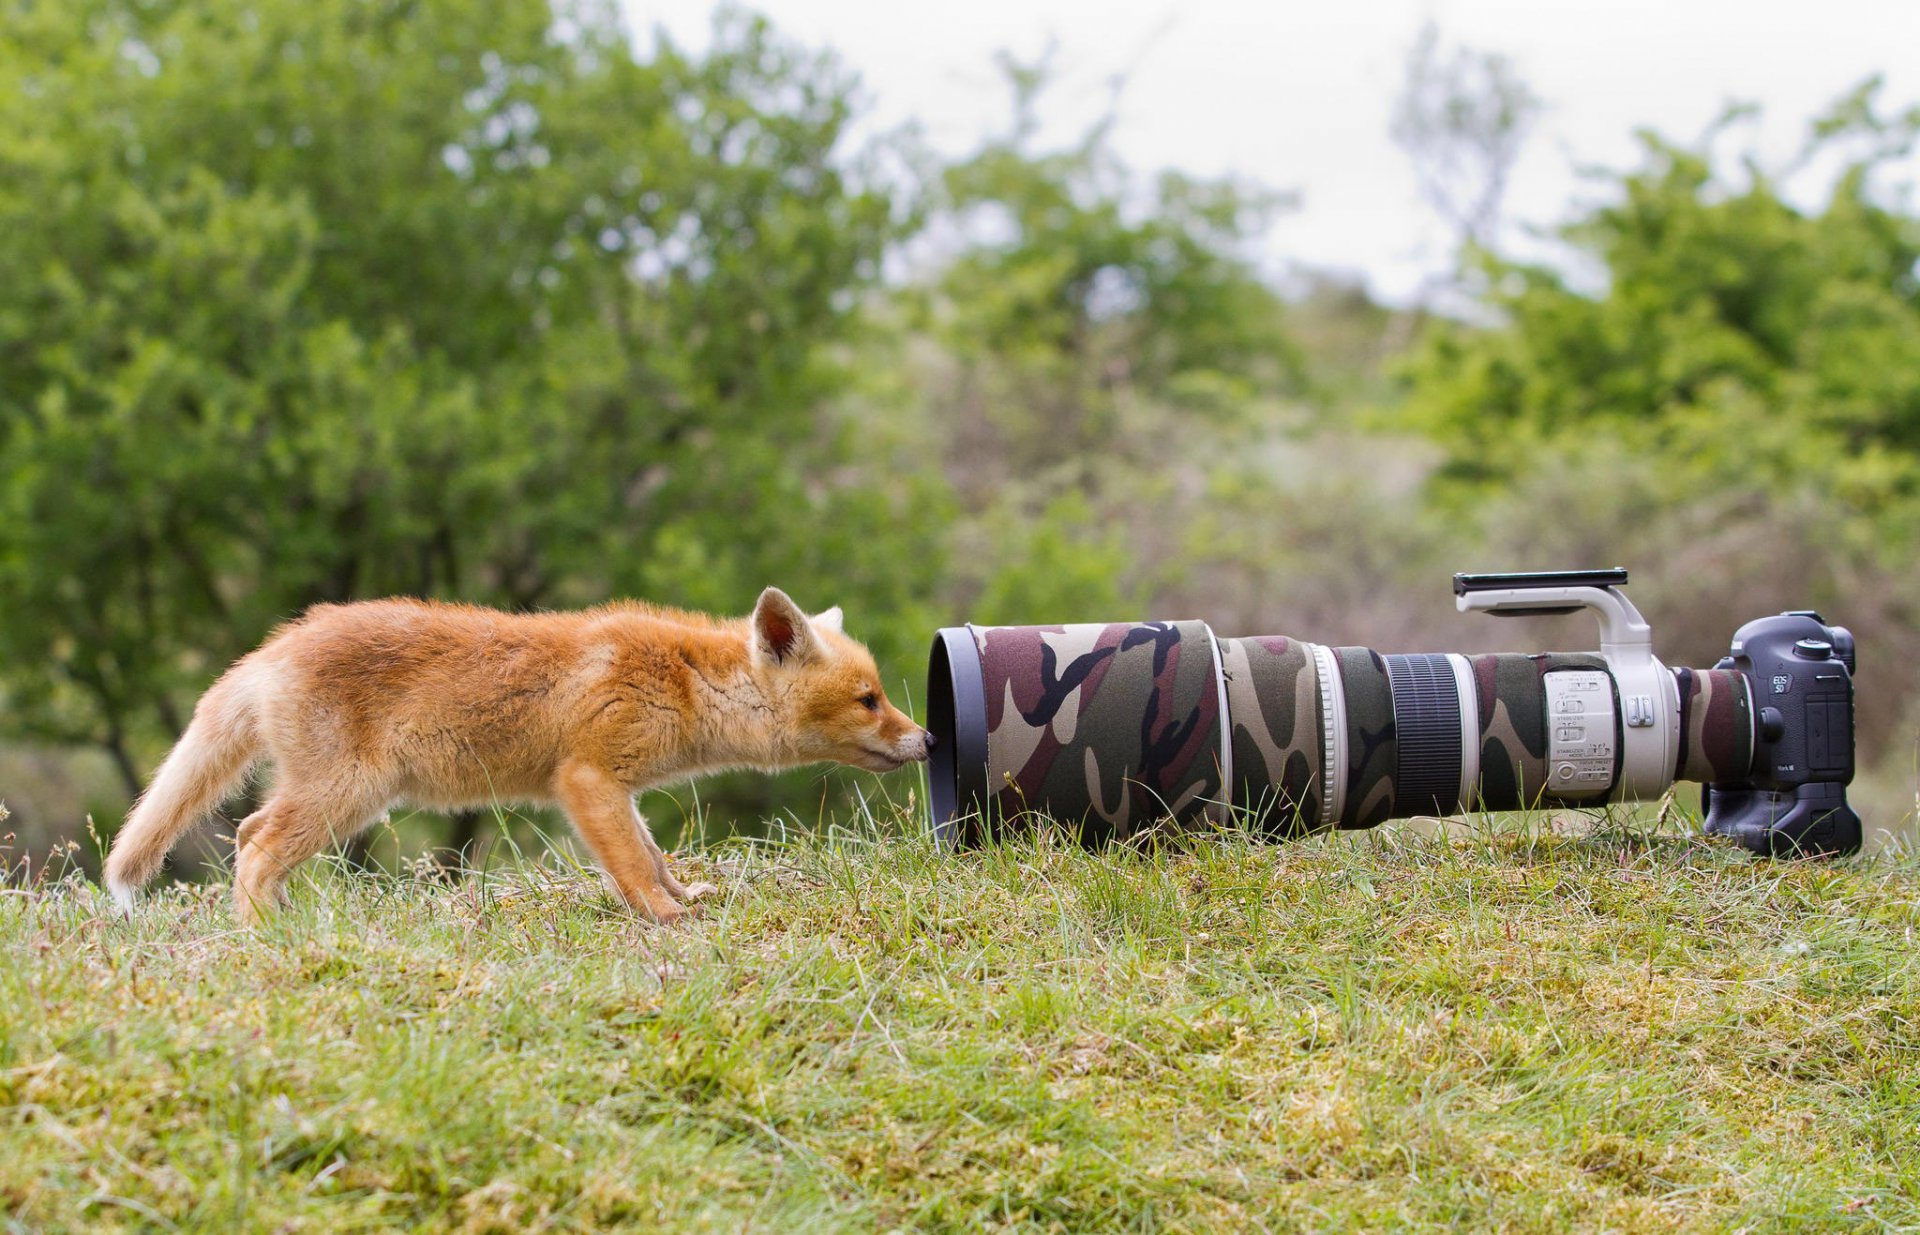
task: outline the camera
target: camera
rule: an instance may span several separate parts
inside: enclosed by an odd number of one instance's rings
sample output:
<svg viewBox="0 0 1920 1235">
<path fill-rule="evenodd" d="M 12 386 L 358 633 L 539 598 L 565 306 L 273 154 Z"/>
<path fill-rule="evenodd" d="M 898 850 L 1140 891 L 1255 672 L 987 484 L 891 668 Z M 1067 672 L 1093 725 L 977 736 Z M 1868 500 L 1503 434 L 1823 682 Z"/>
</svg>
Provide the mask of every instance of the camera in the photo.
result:
<svg viewBox="0 0 1920 1235">
<path fill-rule="evenodd" d="M 1862 824 L 1846 801 L 1845 788 L 1854 774 L 1853 690 L 1854 640 L 1846 627 L 1827 625 L 1816 611 L 1795 611 L 1746 623 L 1736 632 L 1729 653 L 1714 668 L 1741 674 L 1755 700 L 1755 757 L 1746 778 L 1703 786 L 1706 832 L 1729 836 L 1759 853 L 1850 852 L 1860 847 Z"/>
<path fill-rule="evenodd" d="M 1454 576 L 1456 608 L 1507 617 L 1592 612 L 1599 624 L 1598 652 L 1515 654 L 1389 654 L 1277 636 L 1219 637 L 1202 621 L 951 627 L 938 632 L 931 651 L 928 694 L 933 830 L 959 846 L 1050 819 L 1095 844 L 1201 819 L 1285 838 L 1333 828 L 1367 828 L 1393 818 L 1657 799 L 1680 779 L 1704 783 L 1705 829 L 1765 855 L 1834 855 L 1859 849 L 1862 827 L 1844 792 L 1853 775 L 1853 637 L 1809 610 L 1755 620 L 1737 631 L 1728 656 L 1710 669 L 1668 668 L 1653 655 L 1651 629 L 1623 592 L 1628 572 L 1619 569 Z"/>
</svg>

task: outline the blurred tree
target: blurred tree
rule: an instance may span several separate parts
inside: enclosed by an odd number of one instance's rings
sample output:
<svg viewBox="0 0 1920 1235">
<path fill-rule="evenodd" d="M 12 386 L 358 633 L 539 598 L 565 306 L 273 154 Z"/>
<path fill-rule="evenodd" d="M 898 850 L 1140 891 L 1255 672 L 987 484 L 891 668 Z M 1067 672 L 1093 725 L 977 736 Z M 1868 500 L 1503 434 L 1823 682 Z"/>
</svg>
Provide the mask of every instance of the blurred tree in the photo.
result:
<svg viewBox="0 0 1920 1235">
<path fill-rule="evenodd" d="M 1306 397 L 1339 420 L 1350 410 L 1376 405 L 1394 392 L 1387 351 L 1389 340 L 1403 314 L 1374 298 L 1364 279 L 1354 272 L 1297 271 L 1284 288 L 1286 302 L 1282 323 L 1289 345 L 1299 354 Z"/>
<path fill-rule="evenodd" d="M 1430 313 L 1469 315 L 1474 307 L 1462 284 L 1481 254 L 1494 252 L 1499 242 L 1507 184 L 1543 104 L 1506 56 L 1463 46 L 1445 46 L 1436 23 L 1427 22 L 1408 57 L 1404 83 L 1394 104 L 1389 134 L 1411 161 L 1422 197 L 1449 233 L 1446 265 L 1428 272 L 1381 338 L 1383 353 L 1396 356 L 1412 344 Z"/>
<path fill-rule="evenodd" d="M 1578 454 L 1586 443 L 1605 438 L 1660 462 L 1668 479 L 1682 487 L 1820 486 L 1858 515 L 1910 509 L 1920 476 L 1920 216 L 1873 191 L 1874 171 L 1911 150 L 1920 128 L 1920 108 L 1885 117 L 1872 106 L 1877 83 L 1869 83 L 1817 124 L 1793 166 L 1841 165 L 1824 208 L 1807 213 L 1788 202 L 1779 180 L 1750 159 L 1733 179 L 1718 172 L 1711 148 L 1724 123 L 1692 150 L 1643 133 L 1646 164 L 1616 178 L 1616 198 L 1565 229 L 1566 239 L 1605 273 L 1604 291 L 1586 295 L 1557 270 L 1484 259 L 1488 303 L 1508 323 L 1497 330 L 1438 322 L 1405 372 L 1409 414 L 1448 445 L 1447 478 L 1473 486 L 1501 486 L 1544 454 Z"/>
<path fill-rule="evenodd" d="M 1244 250 L 1286 198 L 1229 181 L 1205 182 L 1167 172 L 1145 185 L 1110 149 L 1110 116 L 1063 150 L 1036 150 L 1039 101 L 1051 78 L 1046 62 L 1023 66 L 1003 54 L 1000 63 L 1014 94 L 1011 130 L 946 171 L 935 217 L 959 246 L 928 290 L 936 336 L 962 369 L 956 405 L 945 410 L 968 445 L 957 454 L 964 463 L 1030 476 L 1057 468 L 1084 484 L 1102 461 L 1147 441 L 1158 458 L 1181 425 L 1242 415 L 1260 395 L 1297 386 L 1301 362 L 1282 331 L 1283 302 L 1261 278 Z M 1155 404 L 1145 437 L 1125 425 L 1129 405 Z M 992 478 L 958 475 L 963 490 Z"/>
<path fill-rule="evenodd" d="M 1025 65 L 1001 56 L 1014 107 L 1008 128 L 932 179 L 918 278 L 897 297 L 909 339 L 895 366 L 911 376 L 906 394 L 927 445 L 962 501 L 947 588 L 953 615 L 1023 623 L 1138 611 L 1184 569 L 1179 531 L 1185 501 L 1204 493 L 1207 473 L 1246 438 L 1271 427 L 1276 401 L 1305 387 L 1304 363 L 1286 332 L 1287 305 L 1253 265 L 1249 245 L 1287 198 L 1231 181 L 1207 182 L 1172 174 L 1143 178 L 1111 149 L 1111 116 L 1060 148 L 1041 143 L 1040 103 L 1053 78 L 1047 60 Z"/>
<path fill-rule="evenodd" d="M 1422 197 L 1453 233 L 1457 249 L 1494 247 L 1509 177 L 1543 104 L 1506 56 L 1463 47 L 1444 47 L 1437 25 L 1430 22 L 1423 28 L 1408 59 L 1405 82 L 1394 106 L 1389 134 L 1413 162 Z"/>
<path fill-rule="evenodd" d="M 938 571 L 939 549 L 904 514 L 939 491 L 871 465 L 831 401 L 846 386 L 848 358 L 833 351 L 899 222 L 887 195 L 851 185 L 836 154 L 848 115 L 847 82 L 826 59 L 799 53 L 752 19 L 724 19 L 711 52 L 697 61 L 663 43 L 643 62 L 607 3 L 550 8 L 545 0 L 80 0 L 7 4 L 0 25 L 0 686 L 0 734 L 109 750 L 130 790 L 211 676 L 280 621 L 314 602 L 405 591 L 530 607 L 642 588 L 656 598 L 738 610 L 775 579 L 811 604 L 915 618 L 899 601 Z M 879 641 L 896 652 L 911 638 L 895 627 Z"/>
</svg>

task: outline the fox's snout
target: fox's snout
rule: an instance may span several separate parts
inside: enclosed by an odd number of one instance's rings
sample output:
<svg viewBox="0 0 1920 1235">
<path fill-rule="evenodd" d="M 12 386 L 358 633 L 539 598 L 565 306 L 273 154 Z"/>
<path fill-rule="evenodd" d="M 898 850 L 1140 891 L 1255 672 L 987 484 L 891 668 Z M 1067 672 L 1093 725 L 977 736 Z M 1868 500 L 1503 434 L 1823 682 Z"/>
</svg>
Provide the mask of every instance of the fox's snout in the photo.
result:
<svg viewBox="0 0 1920 1235">
<path fill-rule="evenodd" d="M 931 732 L 919 726 L 903 715 L 896 713 L 901 724 L 896 735 L 887 741 L 885 726 L 882 731 L 883 748 L 888 759 L 898 766 L 927 760 L 937 741 Z"/>
<path fill-rule="evenodd" d="M 917 727 L 915 731 L 900 743 L 903 756 L 911 761 L 919 762 L 927 760 L 937 744 L 937 740 L 931 731 Z"/>
</svg>

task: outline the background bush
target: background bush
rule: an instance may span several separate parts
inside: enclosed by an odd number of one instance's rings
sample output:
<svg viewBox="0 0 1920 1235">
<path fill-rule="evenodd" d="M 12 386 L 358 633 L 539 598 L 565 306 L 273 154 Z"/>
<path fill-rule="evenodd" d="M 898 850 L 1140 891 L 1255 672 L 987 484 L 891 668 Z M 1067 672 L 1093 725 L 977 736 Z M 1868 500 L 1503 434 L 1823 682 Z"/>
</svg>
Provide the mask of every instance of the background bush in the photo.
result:
<svg viewBox="0 0 1920 1235">
<path fill-rule="evenodd" d="M 918 695 L 924 642 L 940 622 L 1200 615 L 1220 626 L 1398 648 L 1584 646 L 1581 625 L 1497 629 L 1452 614 L 1445 578 L 1454 569 L 1628 564 L 1670 661 L 1709 664 L 1744 617 L 1811 604 L 1855 628 L 1862 646 L 1861 736 L 1874 824 L 1907 819 L 1920 654 L 1910 570 L 1920 443 L 1920 218 L 1882 173 L 1912 147 L 1920 112 L 1887 113 L 1870 84 L 1812 125 L 1803 161 L 1846 168 L 1819 209 L 1790 205 L 1780 174 L 1724 157 L 1724 129 L 1687 148 L 1655 138 L 1563 232 L 1587 279 L 1507 261 L 1466 234 L 1454 314 L 1393 310 L 1325 277 L 1278 288 L 1254 268 L 1250 243 L 1286 200 L 1257 186 L 1138 175 L 1113 157 L 1100 127 L 1064 150 L 1035 146 L 1045 73 L 1011 63 L 1007 133 L 947 163 L 900 136 L 854 145 L 848 74 L 747 16 L 724 17 L 710 53 L 637 45 L 606 8 L 531 0 L 226 0 L 189 4 L 78 1 L 5 7 L 0 46 L 0 787 L 29 851 L 80 835 L 89 809 L 109 828 L 214 675 L 278 624 L 315 602 L 406 592 L 529 609 L 627 596 L 740 613 L 769 581 L 816 608 L 842 603 L 902 695 Z M 702 791 L 711 827 L 756 826 L 776 811 L 808 824 L 847 790 L 842 774 L 729 779 Z M 472 838 L 422 819 L 406 843 Z"/>
</svg>

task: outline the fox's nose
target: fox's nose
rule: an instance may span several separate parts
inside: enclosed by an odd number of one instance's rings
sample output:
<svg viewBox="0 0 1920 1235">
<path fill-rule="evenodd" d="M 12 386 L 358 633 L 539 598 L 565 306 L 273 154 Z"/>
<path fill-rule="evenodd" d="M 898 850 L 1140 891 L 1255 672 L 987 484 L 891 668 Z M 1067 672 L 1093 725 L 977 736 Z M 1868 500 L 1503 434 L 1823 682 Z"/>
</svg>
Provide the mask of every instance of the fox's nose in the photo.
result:
<svg viewBox="0 0 1920 1235">
<path fill-rule="evenodd" d="M 937 747 L 937 740 L 932 731 L 922 729 L 921 734 L 923 741 L 923 749 L 929 754 Z"/>
</svg>

